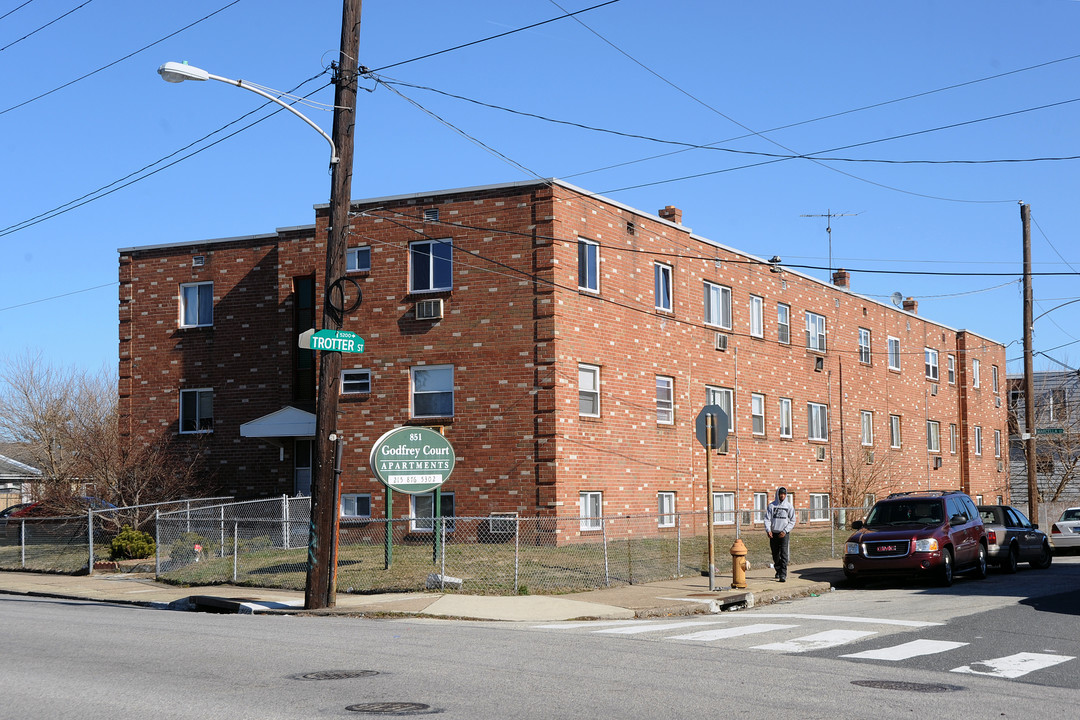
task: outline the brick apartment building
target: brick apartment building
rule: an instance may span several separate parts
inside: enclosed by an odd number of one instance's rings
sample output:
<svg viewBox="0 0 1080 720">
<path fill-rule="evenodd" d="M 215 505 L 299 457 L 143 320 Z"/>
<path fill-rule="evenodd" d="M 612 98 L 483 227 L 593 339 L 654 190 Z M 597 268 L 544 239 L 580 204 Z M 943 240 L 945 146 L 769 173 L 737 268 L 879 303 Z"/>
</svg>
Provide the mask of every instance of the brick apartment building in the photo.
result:
<svg viewBox="0 0 1080 720">
<path fill-rule="evenodd" d="M 383 517 L 385 490 L 368 467 L 369 447 L 387 429 L 410 424 L 439 427 L 458 453 L 454 474 L 443 487 L 443 513 L 479 517 L 494 512 L 569 517 L 705 510 L 705 452 L 694 437 L 695 417 L 705 404 L 720 404 L 734 420 L 725 451 L 713 455 L 712 472 L 720 521 L 734 521 L 733 509 L 760 510 L 782 484 L 810 519 L 826 519 L 821 507 L 863 504 L 867 496 L 906 490 L 959 488 L 989 501 L 1008 494 L 1004 349 L 999 343 L 922 318 L 910 299 L 902 309 L 853 293 L 847 272 L 837 271 L 833 285 L 695 235 L 672 206 L 653 216 L 559 181 L 533 181 L 354 201 L 349 234 L 349 274 L 363 290 L 363 301 L 343 323 L 366 340 L 364 354 L 343 354 L 339 428 L 345 436 L 341 482 L 343 515 Z M 313 226 L 285 228 L 269 234 L 120 250 L 120 390 L 123 430 L 133 443 L 157 435 L 206 444 L 209 475 L 219 488 L 242 499 L 308 492 L 316 373 L 312 352 L 298 348 L 297 336 L 321 319 L 328 207 L 318 206 Z M 395 515 L 431 516 L 430 496 L 394 503 Z"/>
</svg>

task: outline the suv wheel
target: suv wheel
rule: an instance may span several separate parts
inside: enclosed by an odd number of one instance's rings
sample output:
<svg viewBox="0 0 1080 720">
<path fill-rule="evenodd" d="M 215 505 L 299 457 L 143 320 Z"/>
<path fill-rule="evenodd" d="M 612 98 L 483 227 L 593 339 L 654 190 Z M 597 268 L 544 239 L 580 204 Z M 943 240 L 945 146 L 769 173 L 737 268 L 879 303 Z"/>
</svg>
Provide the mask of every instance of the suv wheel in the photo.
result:
<svg viewBox="0 0 1080 720">
<path fill-rule="evenodd" d="M 1010 547 L 1006 557 L 1001 564 L 1002 570 L 1007 573 L 1011 574 L 1017 572 L 1018 560 L 1018 554 L 1016 546 L 1012 545 Z"/>
<path fill-rule="evenodd" d="M 954 577 L 953 558 L 951 550 L 945 548 L 942 553 L 942 565 L 940 571 L 940 582 L 942 586 L 947 587 L 952 586 Z"/>
<path fill-rule="evenodd" d="M 984 579 L 988 576 L 987 565 L 987 549 L 984 544 L 980 543 L 977 561 L 975 568 L 975 576 L 979 579 Z"/>
<path fill-rule="evenodd" d="M 1037 569 L 1044 569 L 1049 568 L 1052 562 L 1052 553 L 1048 543 L 1044 541 L 1041 551 L 1039 560 L 1030 562 L 1031 567 Z"/>
</svg>

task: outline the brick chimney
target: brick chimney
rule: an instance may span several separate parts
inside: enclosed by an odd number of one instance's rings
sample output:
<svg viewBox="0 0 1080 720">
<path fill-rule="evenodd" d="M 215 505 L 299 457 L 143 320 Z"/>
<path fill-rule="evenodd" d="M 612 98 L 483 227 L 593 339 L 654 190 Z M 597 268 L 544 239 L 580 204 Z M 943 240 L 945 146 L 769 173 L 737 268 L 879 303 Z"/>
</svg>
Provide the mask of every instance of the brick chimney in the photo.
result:
<svg viewBox="0 0 1080 720">
<path fill-rule="evenodd" d="M 835 286 L 847 289 L 850 289 L 850 273 L 842 268 L 833 273 L 833 282 Z"/>
<path fill-rule="evenodd" d="M 682 210 L 670 205 L 658 211 L 659 217 L 677 224 L 681 224 L 682 216 Z"/>
<path fill-rule="evenodd" d="M 918 314 L 918 301 L 911 297 L 903 299 L 903 308 L 904 310 L 913 314 Z"/>
</svg>

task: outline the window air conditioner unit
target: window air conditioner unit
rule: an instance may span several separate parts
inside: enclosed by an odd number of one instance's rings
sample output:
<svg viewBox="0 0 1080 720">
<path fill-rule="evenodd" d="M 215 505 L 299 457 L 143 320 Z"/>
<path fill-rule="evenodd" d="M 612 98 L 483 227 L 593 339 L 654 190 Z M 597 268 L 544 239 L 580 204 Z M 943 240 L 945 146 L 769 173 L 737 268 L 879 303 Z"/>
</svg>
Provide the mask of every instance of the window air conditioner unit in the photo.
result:
<svg viewBox="0 0 1080 720">
<path fill-rule="evenodd" d="M 943 463 L 941 456 L 936 456 L 933 460 L 933 466 L 935 470 L 941 468 Z"/>
<path fill-rule="evenodd" d="M 931 386 L 931 395 L 933 396 L 937 396 L 938 392 L 938 384 L 936 383 L 932 383 Z"/>
<path fill-rule="evenodd" d="M 200 267 L 205 265 L 205 256 L 201 255 L 197 255 L 192 257 L 192 267 Z"/>
<path fill-rule="evenodd" d="M 996 396 L 995 399 L 995 407 L 1001 408 L 1001 400 L 1000 396 Z"/>
<path fill-rule="evenodd" d="M 815 457 L 818 462 L 824 462 L 826 455 L 826 450 L 825 446 L 815 446 Z"/>
<path fill-rule="evenodd" d="M 518 512 L 492 512 L 484 523 L 482 528 L 484 532 L 482 533 L 489 542 L 504 542 L 514 537 L 517 526 Z"/>
<path fill-rule="evenodd" d="M 728 336 L 723 333 L 715 333 L 715 349 L 718 351 L 726 351 L 728 346 Z"/>
<path fill-rule="evenodd" d="M 1004 466 L 1002 461 L 998 461 L 997 464 L 997 472 L 1003 472 L 1003 470 Z"/>
<path fill-rule="evenodd" d="M 865 461 L 867 465 L 872 465 L 874 462 L 874 451 L 867 451 L 865 455 Z"/>
<path fill-rule="evenodd" d="M 417 320 L 422 320 L 439 319 L 443 318 L 443 299 L 431 299 L 429 300 L 422 300 L 417 302 L 415 308 L 415 316 Z"/>
</svg>

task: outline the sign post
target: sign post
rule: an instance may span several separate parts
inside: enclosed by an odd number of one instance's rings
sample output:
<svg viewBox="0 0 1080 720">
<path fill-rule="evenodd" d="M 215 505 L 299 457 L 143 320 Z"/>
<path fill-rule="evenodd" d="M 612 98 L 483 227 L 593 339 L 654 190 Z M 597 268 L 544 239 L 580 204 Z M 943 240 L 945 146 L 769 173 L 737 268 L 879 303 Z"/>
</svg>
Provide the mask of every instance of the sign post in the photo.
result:
<svg viewBox="0 0 1080 720">
<path fill-rule="evenodd" d="M 695 428 L 697 438 L 706 451 L 707 530 L 709 591 L 715 591 L 715 576 L 714 519 L 715 515 L 711 469 L 711 461 L 712 451 L 720 447 L 726 440 L 728 432 L 728 415 L 719 405 L 706 405 L 699 413 L 696 419 Z"/>
<path fill-rule="evenodd" d="M 456 461 L 456 456 L 451 445 L 442 434 L 423 426 L 405 426 L 393 429 L 382 435 L 373 445 L 369 460 L 372 471 L 386 487 L 386 520 L 385 563 L 388 570 L 392 561 L 392 494 L 395 490 L 412 495 L 434 492 L 432 531 L 434 536 L 436 558 L 440 550 L 440 534 L 436 528 L 436 522 L 441 515 L 440 488 L 453 471 Z"/>
</svg>

